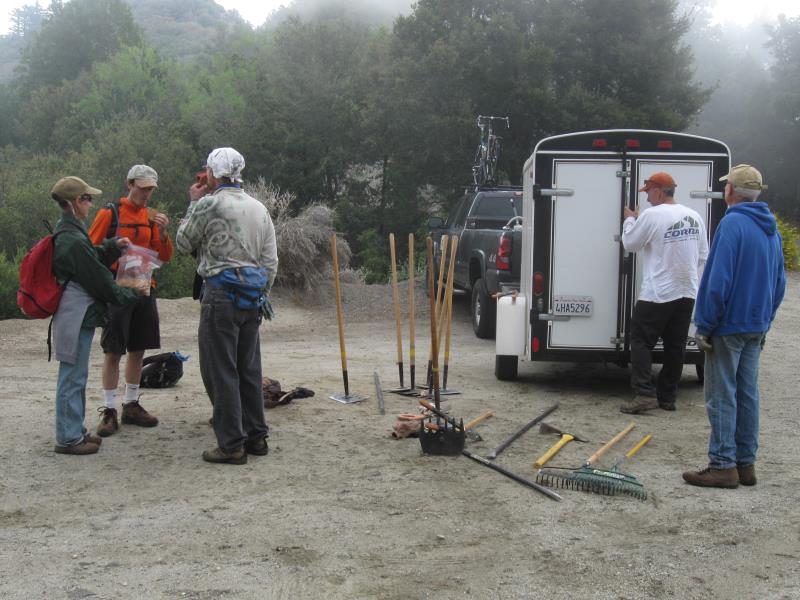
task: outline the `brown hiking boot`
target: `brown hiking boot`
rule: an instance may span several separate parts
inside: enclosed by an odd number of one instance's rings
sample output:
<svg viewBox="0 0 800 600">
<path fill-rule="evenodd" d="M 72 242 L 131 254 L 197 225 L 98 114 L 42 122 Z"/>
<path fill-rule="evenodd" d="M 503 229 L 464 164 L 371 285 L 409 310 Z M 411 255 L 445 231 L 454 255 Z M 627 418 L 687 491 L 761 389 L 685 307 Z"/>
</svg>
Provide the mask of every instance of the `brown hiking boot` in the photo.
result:
<svg viewBox="0 0 800 600">
<path fill-rule="evenodd" d="M 246 442 L 244 446 L 246 452 L 249 454 L 260 456 L 268 455 L 268 445 L 266 437 L 262 437 L 251 441 Z"/>
<path fill-rule="evenodd" d="M 100 446 L 102 443 L 102 438 L 98 436 L 96 436 L 88 432 L 84 435 L 84 440 L 90 443 L 96 444 L 96 445 Z"/>
<path fill-rule="evenodd" d="M 707 467 L 697 471 L 688 471 L 683 473 L 683 479 L 691 485 L 706 487 L 713 487 L 733 489 L 738 487 L 739 483 L 739 476 L 735 467 L 720 469 L 716 469 L 711 467 Z"/>
<path fill-rule="evenodd" d="M 231 452 L 227 452 L 218 447 L 212 450 L 203 452 L 202 455 L 203 460 L 207 462 L 221 464 L 229 464 L 242 465 L 247 463 L 247 454 L 243 448 L 239 448 Z"/>
<path fill-rule="evenodd" d="M 755 467 L 753 463 L 749 465 L 737 465 L 737 470 L 740 484 L 746 486 L 752 486 L 756 485 L 757 481 L 755 471 Z"/>
<path fill-rule="evenodd" d="M 640 413 L 658 408 L 658 402 L 656 398 L 641 395 L 637 395 L 631 400 L 623 403 L 620 408 L 620 412 L 628 414 L 640 414 Z"/>
<path fill-rule="evenodd" d="M 73 455 L 84 455 L 93 454 L 97 452 L 99 448 L 99 445 L 89 442 L 85 438 L 80 442 L 70 446 L 55 445 L 54 449 L 55 453 Z"/>
<path fill-rule="evenodd" d="M 158 425 L 158 419 L 150 414 L 142 407 L 138 401 L 134 401 L 132 402 L 124 403 L 122 409 L 122 415 L 121 420 L 123 424 L 129 424 L 144 427 L 153 427 Z"/>
<path fill-rule="evenodd" d="M 102 437 L 108 437 L 116 433 L 119 428 L 119 424 L 117 418 L 117 410 L 112 408 L 103 407 L 99 407 L 97 412 L 101 413 L 101 419 L 96 430 L 98 435 Z"/>
</svg>

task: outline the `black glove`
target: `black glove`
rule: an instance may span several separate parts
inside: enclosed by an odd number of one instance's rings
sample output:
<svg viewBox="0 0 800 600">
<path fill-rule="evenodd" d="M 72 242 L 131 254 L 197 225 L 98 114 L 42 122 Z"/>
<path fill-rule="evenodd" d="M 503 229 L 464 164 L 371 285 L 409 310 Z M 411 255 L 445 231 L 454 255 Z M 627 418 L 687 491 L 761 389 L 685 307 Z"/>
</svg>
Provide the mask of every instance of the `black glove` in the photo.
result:
<svg viewBox="0 0 800 600">
<path fill-rule="evenodd" d="M 698 348 L 702 351 L 707 353 L 712 351 L 712 341 L 710 337 L 696 333 L 695 337 Z"/>
</svg>

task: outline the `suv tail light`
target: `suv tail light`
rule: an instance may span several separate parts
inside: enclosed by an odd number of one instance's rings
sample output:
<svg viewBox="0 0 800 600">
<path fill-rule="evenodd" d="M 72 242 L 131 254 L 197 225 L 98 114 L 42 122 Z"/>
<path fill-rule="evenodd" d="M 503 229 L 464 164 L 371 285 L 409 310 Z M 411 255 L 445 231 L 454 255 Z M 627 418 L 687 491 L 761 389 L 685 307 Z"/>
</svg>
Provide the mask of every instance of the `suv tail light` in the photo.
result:
<svg viewBox="0 0 800 600">
<path fill-rule="evenodd" d="M 496 258 L 495 265 L 498 270 L 511 270 L 511 256 L 512 252 L 511 239 L 511 234 L 508 232 L 504 232 L 501 236 Z"/>
</svg>

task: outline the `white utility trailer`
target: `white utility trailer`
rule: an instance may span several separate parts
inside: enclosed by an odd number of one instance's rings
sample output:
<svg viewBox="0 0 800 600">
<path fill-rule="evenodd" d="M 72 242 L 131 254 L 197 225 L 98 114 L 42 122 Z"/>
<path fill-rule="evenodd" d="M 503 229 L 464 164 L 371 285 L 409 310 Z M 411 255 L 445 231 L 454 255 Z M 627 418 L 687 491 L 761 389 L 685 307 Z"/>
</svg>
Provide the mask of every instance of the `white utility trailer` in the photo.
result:
<svg viewBox="0 0 800 600">
<path fill-rule="evenodd" d="M 718 140 L 680 133 L 645 130 L 598 130 L 558 135 L 541 140 L 523 168 L 523 219 L 520 291 L 517 297 L 500 297 L 497 308 L 495 375 L 503 381 L 517 377 L 518 359 L 536 361 L 611 362 L 626 367 L 630 360 L 630 321 L 642 277 L 636 254 L 626 252 L 621 241 L 624 206 L 643 210 L 650 206 L 645 194 L 637 191 L 654 172 L 670 172 L 677 184 L 675 200 L 696 210 L 703 217 L 710 241 L 725 210 L 723 195 L 724 185 L 718 181 L 730 168 L 730 150 Z M 702 378 L 703 355 L 695 346 L 691 328 L 684 363 L 697 365 L 698 375 Z M 660 342 L 654 353 L 654 362 L 661 362 Z"/>
</svg>

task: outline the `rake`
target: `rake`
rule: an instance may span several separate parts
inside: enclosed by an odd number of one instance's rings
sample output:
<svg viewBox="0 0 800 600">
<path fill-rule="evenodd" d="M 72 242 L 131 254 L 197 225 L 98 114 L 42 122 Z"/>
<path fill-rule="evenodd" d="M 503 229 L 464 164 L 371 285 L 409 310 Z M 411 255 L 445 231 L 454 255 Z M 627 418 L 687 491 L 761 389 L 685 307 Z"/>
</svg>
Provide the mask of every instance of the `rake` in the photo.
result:
<svg viewBox="0 0 800 600">
<path fill-rule="evenodd" d="M 613 496 L 619 494 L 628 495 L 643 501 L 647 499 L 647 492 L 643 485 L 635 476 L 623 473 L 619 469 L 621 464 L 632 457 L 645 445 L 652 439 L 652 435 L 647 434 L 608 470 L 592 469 L 581 469 L 573 474 L 567 481 L 560 480 L 560 486 L 587 492 Z"/>
<path fill-rule="evenodd" d="M 540 469 L 536 477 L 536 482 L 551 487 L 555 487 L 602 493 L 599 486 L 592 486 L 594 474 L 597 470 L 593 466 L 604 454 L 621 440 L 635 427 L 635 423 L 631 423 L 621 431 L 585 461 L 581 467 L 574 470 L 553 468 Z"/>
<path fill-rule="evenodd" d="M 634 476 L 620 472 L 619 467 L 625 461 L 631 458 L 645 445 L 652 439 L 652 435 L 648 434 L 644 437 L 607 471 L 601 470 L 593 470 L 591 474 L 583 479 L 592 487 L 586 491 L 608 495 L 622 494 L 631 496 L 644 501 L 647 497 L 647 492 L 641 482 Z"/>
</svg>

